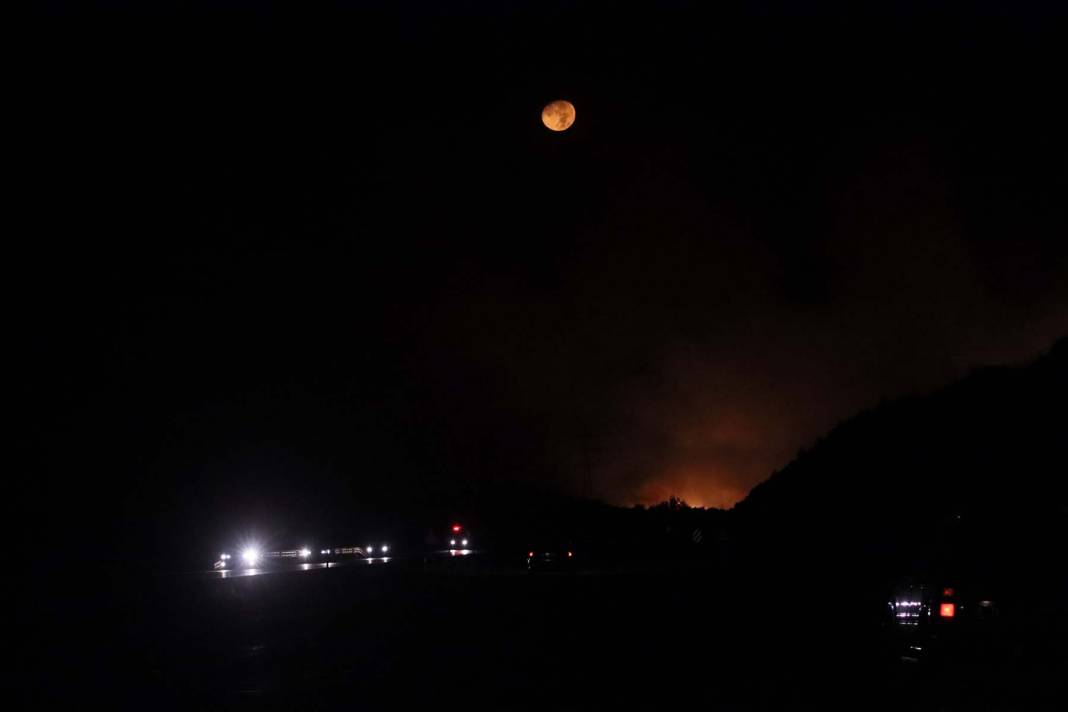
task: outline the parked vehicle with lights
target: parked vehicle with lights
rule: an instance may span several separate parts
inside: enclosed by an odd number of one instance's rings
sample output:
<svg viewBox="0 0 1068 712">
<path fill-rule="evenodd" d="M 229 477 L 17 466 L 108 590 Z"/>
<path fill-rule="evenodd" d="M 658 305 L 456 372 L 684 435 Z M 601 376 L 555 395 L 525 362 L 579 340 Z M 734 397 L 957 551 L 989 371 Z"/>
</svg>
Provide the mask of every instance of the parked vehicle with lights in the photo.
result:
<svg viewBox="0 0 1068 712">
<path fill-rule="evenodd" d="M 908 582 L 898 585 L 887 604 L 887 613 L 894 652 L 904 661 L 919 662 L 980 651 L 997 637 L 1000 614 L 999 604 L 988 588 L 966 582 L 943 581 L 938 583 Z"/>
<path fill-rule="evenodd" d="M 569 544 L 554 544 L 539 546 L 533 546 L 526 552 L 526 567 L 528 572 L 549 571 L 570 571 L 574 569 L 576 559 L 573 547 Z"/>
</svg>

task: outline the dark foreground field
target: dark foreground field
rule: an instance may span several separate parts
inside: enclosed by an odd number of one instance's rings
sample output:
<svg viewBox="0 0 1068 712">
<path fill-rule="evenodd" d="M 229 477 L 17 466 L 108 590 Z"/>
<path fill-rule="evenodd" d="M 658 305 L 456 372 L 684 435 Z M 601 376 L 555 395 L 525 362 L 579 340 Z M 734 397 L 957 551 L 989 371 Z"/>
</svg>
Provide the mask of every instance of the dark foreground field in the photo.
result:
<svg viewBox="0 0 1068 712">
<path fill-rule="evenodd" d="M 164 576 L 113 594 L 111 606 L 96 611 L 91 632 L 54 640 L 63 660 L 31 694 L 34 698 L 99 699 L 121 707 L 221 708 L 252 707 L 390 709 L 417 704 L 425 708 L 500 709 L 585 709 L 601 707 L 744 709 L 813 707 L 903 709 L 1053 709 L 1063 688 L 1064 642 L 1054 625 L 1041 652 L 973 659 L 959 665 L 919 665 L 900 662 L 886 648 L 878 615 L 864 616 L 847 591 L 794 591 L 767 582 L 751 585 L 709 569 L 632 567 L 628 570 L 535 575 L 514 571 L 424 571 L 418 564 L 280 573 L 226 580 L 190 575 Z"/>
</svg>

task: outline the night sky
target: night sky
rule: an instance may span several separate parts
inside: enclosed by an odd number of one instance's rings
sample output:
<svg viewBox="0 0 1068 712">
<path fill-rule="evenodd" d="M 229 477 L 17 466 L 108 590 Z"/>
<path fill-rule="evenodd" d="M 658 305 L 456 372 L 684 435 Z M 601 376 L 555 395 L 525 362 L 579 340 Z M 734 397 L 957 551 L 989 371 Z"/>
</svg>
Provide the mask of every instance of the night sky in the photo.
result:
<svg viewBox="0 0 1068 712">
<path fill-rule="evenodd" d="M 671 2 L 627 10 L 588 3 L 400 3 L 320 3 L 297 14 L 283 3 L 52 5 L 16 66 L 27 99 L 19 102 L 19 202 L 30 216 L 7 244 L 11 347 L 20 358 L 12 385 L 24 418 L 33 485 L 109 501 L 111 514 L 146 512 L 163 526 L 259 517 L 314 510 L 325 502 L 383 501 L 493 482 L 518 482 L 621 504 L 654 502 L 676 493 L 694 504 L 728 507 L 835 423 L 884 399 L 932 389 L 980 365 L 1032 359 L 1068 330 L 1065 18 L 1040 9 L 873 12 L 799 11 L 784 3 L 756 3 L 711 16 L 698 4 Z M 564 133 L 541 125 L 542 106 L 560 97 L 575 103 L 578 120 Z"/>
</svg>

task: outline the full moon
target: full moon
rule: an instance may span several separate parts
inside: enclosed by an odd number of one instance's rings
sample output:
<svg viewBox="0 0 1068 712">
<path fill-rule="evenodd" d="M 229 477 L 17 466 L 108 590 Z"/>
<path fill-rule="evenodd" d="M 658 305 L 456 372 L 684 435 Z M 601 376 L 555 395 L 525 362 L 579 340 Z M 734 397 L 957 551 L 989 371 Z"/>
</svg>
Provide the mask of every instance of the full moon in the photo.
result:
<svg viewBox="0 0 1068 712">
<path fill-rule="evenodd" d="M 546 127 L 553 131 L 559 132 L 567 130 L 575 121 L 576 113 L 574 106 L 568 101 L 564 100 L 556 100 L 545 106 L 542 112 L 541 117 L 543 122 Z"/>
</svg>

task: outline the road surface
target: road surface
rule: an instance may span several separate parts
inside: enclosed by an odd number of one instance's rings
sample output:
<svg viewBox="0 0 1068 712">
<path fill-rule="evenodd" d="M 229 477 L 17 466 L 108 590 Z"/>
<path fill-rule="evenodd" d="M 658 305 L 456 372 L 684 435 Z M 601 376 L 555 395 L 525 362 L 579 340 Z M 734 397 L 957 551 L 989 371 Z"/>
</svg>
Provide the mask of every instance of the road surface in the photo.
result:
<svg viewBox="0 0 1068 712">
<path fill-rule="evenodd" d="M 102 696 L 114 707 L 212 708 L 443 709 L 584 709 L 612 707 L 662 709 L 784 709 L 858 706 L 867 709 L 1042 709 L 1065 679 L 1053 669 L 1013 670 L 976 668 L 933 671 L 894 660 L 880 647 L 877 624 L 836 614 L 836 606 L 849 598 L 827 600 L 774 587 L 743 585 L 716 569 L 547 575 L 502 575 L 477 569 L 429 570 L 395 560 L 386 565 L 309 566 L 270 575 L 214 576 L 169 576 L 128 588 L 112 609 L 86 611 L 98 634 L 56 640 L 67 660 L 35 701 L 44 706 L 49 694 L 84 699 Z"/>
</svg>

